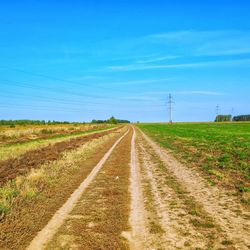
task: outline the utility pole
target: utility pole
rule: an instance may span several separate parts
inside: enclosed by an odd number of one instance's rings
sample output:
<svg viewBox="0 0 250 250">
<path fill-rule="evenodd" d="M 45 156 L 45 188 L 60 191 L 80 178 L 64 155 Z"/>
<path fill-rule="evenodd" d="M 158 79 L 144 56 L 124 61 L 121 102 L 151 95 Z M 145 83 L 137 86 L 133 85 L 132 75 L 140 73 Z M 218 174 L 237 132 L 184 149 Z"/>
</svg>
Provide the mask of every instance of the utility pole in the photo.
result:
<svg viewBox="0 0 250 250">
<path fill-rule="evenodd" d="M 219 113 L 219 105 L 217 103 L 216 108 L 216 114 L 218 117 Z"/>
<path fill-rule="evenodd" d="M 169 123 L 172 123 L 172 104 L 174 103 L 173 100 L 172 96 L 173 95 L 169 94 L 168 104 L 169 112 Z"/>
</svg>

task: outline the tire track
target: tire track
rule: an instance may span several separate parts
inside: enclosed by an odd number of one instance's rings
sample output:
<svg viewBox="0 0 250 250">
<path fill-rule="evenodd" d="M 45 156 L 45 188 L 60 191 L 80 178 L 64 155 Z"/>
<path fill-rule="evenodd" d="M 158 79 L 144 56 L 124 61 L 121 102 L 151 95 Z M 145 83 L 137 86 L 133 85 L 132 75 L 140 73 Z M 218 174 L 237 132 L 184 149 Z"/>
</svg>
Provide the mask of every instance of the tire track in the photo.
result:
<svg viewBox="0 0 250 250">
<path fill-rule="evenodd" d="M 143 203 L 143 198 L 141 182 L 141 178 L 139 166 L 136 151 L 136 142 L 135 144 L 136 136 L 136 132 L 133 126 L 133 135 L 131 143 L 131 161 L 130 165 L 131 169 L 130 183 L 131 203 L 131 211 L 129 220 L 132 230 L 131 232 L 123 232 L 124 237 L 129 240 L 131 249 L 140 250 L 145 248 L 145 242 L 147 242 L 147 238 L 149 237 L 147 228 L 145 218 L 146 217 Z"/>
<path fill-rule="evenodd" d="M 207 213 L 211 215 L 216 222 L 222 229 L 230 240 L 232 240 L 234 246 L 238 249 L 249 249 L 250 243 L 250 232 L 249 213 L 243 209 L 239 203 L 232 197 L 229 196 L 221 190 L 215 187 L 208 186 L 204 179 L 197 173 L 187 168 L 180 163 L 157 144 L 140 130 L 140 132 L 144 138 L 164 163 L 165 163 L 169 170 L 197 202 L 203 206 Z"/>
<path fill-rule="evenodd" d="M 129 132 L 129 129 L 125 134 L 118 139 L 100 161 L 93 169 L 89 175 L 72 194 L 68 200 L 66 202 L 54 215 L 48 223 L 37 235 L 31 242 L 27 249 L 30 250 L 45 249 L 46 245 L 52 238 L 59 228 L 63 223 L 75 206 L 77 202 L 81 197 L 86 188 L 87 188 L 92 181 L 110 156 L 115 148 L 120 142 Z"/>
</svg>

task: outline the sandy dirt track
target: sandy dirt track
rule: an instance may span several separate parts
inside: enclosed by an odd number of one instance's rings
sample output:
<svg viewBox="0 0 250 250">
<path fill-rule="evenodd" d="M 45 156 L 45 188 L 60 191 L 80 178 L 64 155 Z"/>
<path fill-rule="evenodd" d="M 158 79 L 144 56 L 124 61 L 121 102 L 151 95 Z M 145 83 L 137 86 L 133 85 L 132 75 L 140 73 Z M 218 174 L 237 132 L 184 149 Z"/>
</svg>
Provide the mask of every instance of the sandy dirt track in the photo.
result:
<svg viewBox="0 0 250 250">
<path fill-rule="evenodd" d="M 127 131 L 123 136 L 119 138 L 106 154 L 104 156 L 101 160 L 93 169 L 89 175 L 80 185 L 74 192 L 64 205 L 60 208 L 48 223 L 37 235 L 32 241 L 28 247 L 27 249 L 31 250 L 44 249 L 46 245 L 46 244 L 54 235 L 65 220 L 74 207 L 76 203 L 79 199 L 85 190 L 91 182 L 95 177 L 111 154 L 114 149 L 119 143 L 128 133 L 130 131 Z"/>
<path fill-rule="evenodd" d="M 137 157 L 135 139 L 136 141 L 136 133 L 133 127 L 133 135 L 131 143 L 131 165 L 130 163 L 131 171 L 130 183 L 131 201 L 131 212 L 129 221 L 132 228 L 132 232 L 123 232 L 124 235 L 129 241 L 132 249 L 145 249 L 145 244 L 149 235 L 148 236 L 148 232 L 145 220 L 145 214 L 143 202 L 143 198 L 141 180 L 140 171 Z"/>
</svg>

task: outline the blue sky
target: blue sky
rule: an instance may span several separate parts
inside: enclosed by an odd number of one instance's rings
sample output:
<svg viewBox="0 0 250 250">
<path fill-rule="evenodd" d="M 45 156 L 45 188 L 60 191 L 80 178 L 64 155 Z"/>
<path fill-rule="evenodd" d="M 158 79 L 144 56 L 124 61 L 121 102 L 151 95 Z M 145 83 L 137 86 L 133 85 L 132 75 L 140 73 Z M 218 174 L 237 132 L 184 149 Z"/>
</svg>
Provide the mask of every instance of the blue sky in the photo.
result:
<svg viewBox="0 0 250 250">
<path fill-rule="evenodd" d="M 135 1 L 59 0 L 28 1 L 0 0 L 0 119 L 47 119 L 78 121 L 88 121 L 92 119 L 106 119 L 112 115 L 133 121 L 168 121 L 167 100 L 168 94 L 172 93 L 174 100 L 173 121 L 209 121 L 214 119 L 217 103 L 220 108 L 220 113 L 231 113 L 233 108 L 233 115 L 250 113 L 250 20 L 249 15 L 250 1 L 209 0 L 205 1 L 158 1 L 139 0 Z"/>
</svg>

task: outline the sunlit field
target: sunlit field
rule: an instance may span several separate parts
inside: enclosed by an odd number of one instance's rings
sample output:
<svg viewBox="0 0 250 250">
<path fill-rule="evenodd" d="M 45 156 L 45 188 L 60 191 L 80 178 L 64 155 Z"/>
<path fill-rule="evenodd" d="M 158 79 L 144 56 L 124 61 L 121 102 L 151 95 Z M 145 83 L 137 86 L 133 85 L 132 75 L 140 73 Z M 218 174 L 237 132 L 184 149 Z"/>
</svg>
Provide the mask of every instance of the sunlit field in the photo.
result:
<svg viewBox="0 0 250 250">
<path fill-rule="evenodd" d="M 222 185 L 226 188 L 233 189 L 242 196 L 242 202 L 248 202 L 246 193 L 250 191 L 249 181 L 250 175 L 250 123 L 175 123 L 173 124 L 142 124 L 138 126 L 158 142 L 162 146 L 171 150 L 179 158 L 188 163 L 188 166 L 197 168 L 203 172 L 211 183 Z"/>
</svg>

